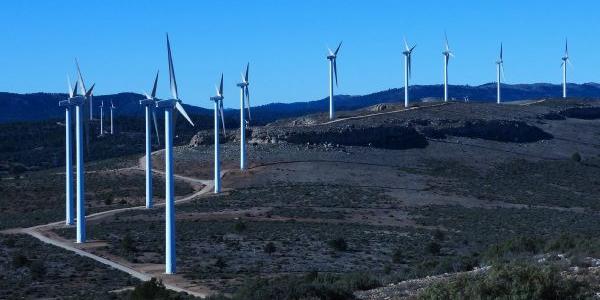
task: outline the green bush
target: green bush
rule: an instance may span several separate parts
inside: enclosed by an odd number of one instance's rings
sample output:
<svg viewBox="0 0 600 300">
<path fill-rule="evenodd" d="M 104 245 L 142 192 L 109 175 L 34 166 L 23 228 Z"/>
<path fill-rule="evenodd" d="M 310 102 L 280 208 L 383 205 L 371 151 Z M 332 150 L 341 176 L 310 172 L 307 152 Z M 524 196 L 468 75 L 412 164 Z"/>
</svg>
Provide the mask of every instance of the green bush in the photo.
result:
<svg viewBox="0 0 600 300">
<path fill-rule="evenodd" d="M 435 255 L 439 255 L 441 252 L 441 246 L 439 243 L 435 242 L 431 242 L 426 245 L 426 251 L 430 254 Z"/>
<path fill-rule="evenodd" d="M 134 240 L 133 239 L 129 233 L 127 233 L 123 238 L 121 241 L 121 248 L 127 253 L 132 253 L 137 251 Z"/>
<path fill-rule="evenodd" d="M 401 248 L 397 248 L 393 251 L 392 256 L 392 262 L 397 264 L 404 263 L 404 258 L 403 253 Z"/>
<path fill-rule="evenodd" d="M 581 162 L 582 160 L 582 159 L 581 155 L 577 152 L 576 152 L 572 154 L 571 159 L 576 162 Z"/>
<path fill-rule="evenodd" d="M 274 253 L 276 251 L 276 247 L 273 242 L 268 242 L 264 247 L 264 252 L 268 254 Z"/>
<path fill-rule="evenodd" d="M 232 299 L 238 300 L 271 299 L 325 299 L 330 300 L 355 299 L 352 291 L 370 289 L 379 287 L 380 283 L 369 275 L 361 273 L 343 275 L 321 274 L 314 271 L 303 276 L 285 276 L 277 278 L 267 279 L 252 279 L 248 281 L 233 295 Z"/>
<path fill-rule="evenodd" d="M 167 300 L 171 299 L 175 300 L 194 299 L 198 299 L 185 293 L 178 293 L 173 291 L 167 290 L 161 280 L 152 277 L 150 281 L 143 282 L 137 285 L 134 290 L 128 293 L 123 295 L 123 297 L 119 297 L 119 299 L 140 300 Z M 209 298 L 213 300 L 217 300 L 228 299 L 223 297 L 222 297 Z"/>
<path fill-rule="evenodd" d="M 12 263 L 15 268 L 18 268 L 23 267 L 29 265 L 30 261 L 29 260 L 25 255 L 21 254 L 15 254 L 12 259 Z"/>
<path fill-rule="evenodd" d="M 329 241 L 328 244 L 333 250 L 338 251 L 347 251 L 348 249 L 348 245 L 344 238 L 340 237 Z"/>
<path fill-rule="evenodd" d="M 234 230 L 237 232 L 242 232 L 246 230 L 247 228 L 246 224 L 242 221 L 239 221 L 234 224 Z"/>
<path fill-rule="evenodd" d="M 222 257 L 218 257 L 215 262 L 214 265 L 216 267 L 222 270 L 222 269 L 226 267 L 227 265 L 225 261 Z"/>
<path fill-rule="evenodd" d="M 587 284 L 571 279 L 561 277 L 560 270 L 553 266 L 543 266 L 532 264 L 513 263 L 493 266 L 488 272 L 482 275 L 470 275 L 460 276 L 447 282 L 440 282 L 427 287 L 419 294 L 418 299 L 581 299 L 591 296 L 590 288 Z"/>
<path fill-rule="evenodd" d="M 32 262 L 29 268 L 33 279 L 42 279 L 46 273 L 46 268 L 42 260 L 35 260 L 37 261 Z"/>
</svg>

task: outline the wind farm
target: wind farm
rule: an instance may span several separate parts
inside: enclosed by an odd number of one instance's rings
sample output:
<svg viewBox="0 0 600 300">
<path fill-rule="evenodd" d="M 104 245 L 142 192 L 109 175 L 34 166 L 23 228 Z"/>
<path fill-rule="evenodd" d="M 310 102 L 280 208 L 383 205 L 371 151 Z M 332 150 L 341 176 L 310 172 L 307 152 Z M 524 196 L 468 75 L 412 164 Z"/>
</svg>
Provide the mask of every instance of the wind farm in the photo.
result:
<svg viewBox="0 0 600 300">
<path fill-rule="evenodd" d="M 273 5 L 268 8 L 280 15 L 267 19 L 245 4 L 220 16 L 199 15 L 199 4 L 161 8 L 168 21 L 158 21 L 155 3 L 134 15 L 117 30 L 98 17 L 93 45 L 74 43 L 60 51 L 47 44 L 43 55 L 54 58 L 26 76 L 43 86 L 58 76 L 57 92 L 0 92 L 0 189 L 0 299 L 382 299 L 592 299 L 600 293 L 600 143 L 600 86 L 586 33 L 579 23 L 568 23 L 558 32 L 540 28 L 532 21 L 522 21 L 541 37 L 515 31 L 505 35 L 497 24 L 473 25 L 478 16 L 468 23 L 433 19 L 422 11 L 439 12 L 422 4 L 383 4 L 375 12 L 370 5 L 338 5 L 335 14 L 314 11 L 310 4 L 292 4 L 293 13 Z M 22 76 L 29 63 L 10 47 L 4 50 L 20 62 L 19 69 L 7 62 L 0 89 L 27 86 L 11 80 Z M 409 17 L 391 30 L 389 23 L 400 6 L 428 22 Z M 521 11 L 481 10 L 487 19 L 519 15 Z M 462 21 L 468 8 L 458 2 L 452 17 Z M 31 38 L 19 28 L 15 45 Z M 117 14 L 130 8 L 108 1 Z M 206 3 L 207 11 L 221 11 L 224 6 Z M 504 61 L 509 62 L 509 82 L 504 77 Z M 368 20 L 357 25 L 357 10 Z M 85 28 L 70 28 L 71 39 Z M 138 29 L 140 17 L 153 21 Z M 226 24 L 208 29 L 197 24 Z M 92 16 L 97 16 L 88 4 L 81 4 Z M 575 55 L 577 70 L 573 70 L 570 53 Z M 50 70 L 47 82 L 38 79 Z M 335 47 L 323 49 L 333 38 Z"/>
</svg>

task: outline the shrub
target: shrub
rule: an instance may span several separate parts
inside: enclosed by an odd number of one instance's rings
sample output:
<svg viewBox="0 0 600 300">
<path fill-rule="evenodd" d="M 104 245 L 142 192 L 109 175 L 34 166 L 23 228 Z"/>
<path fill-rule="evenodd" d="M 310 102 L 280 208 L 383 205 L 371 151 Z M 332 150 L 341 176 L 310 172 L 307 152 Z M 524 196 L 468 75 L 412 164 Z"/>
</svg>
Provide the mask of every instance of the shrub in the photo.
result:
<svg viewBox="0 0 600 300">
<path fill-rule="evenodd" d="M 12 263 L 15 268 L 18 268 L 23 267 L 29 265 L 30 262 L 28 258 L 22 254 L 15 254 L 12 259 Z"/>
<path fill-rule="evenodd" d="M 434 232 L 433 236 L 435 240 L 439 241 L 443 241 L 445 238 L 445 233 L 438 229 L 437 228 Z"/>
<path fill-rule="evenodd" d="M 6 246 L 11 248 L 15 246 L 16 245 L 16 241 L 14 237 L 10 236 L 8 236 L 4 241 L 4 243 Z"/>
<path fill-rule="evenodd" d="M 108 205 L 112 205 L 113 204 L 113 200 L 112 197 L 106 197 L 104 200 L 104 204 L 108 206 Z"/>
<path fill-rule="evenodd" d="M 121 241 L 121 247 L 126 253 L 130 253 L 138 251 L 137 250 L 135 246 L 135 243 L 133 239 L 129 233 L 127 233 L 123 238 Z"/>
<path fill-rule="evenodd" d="M 344 238 L 339 237 L 329 241 L 328 244 L 333 250 L 338 251 L 345 251 L 349 248 L 348 247 L 347 243 Z"/>
<path fill-rule="evenodd" d="M 420 299 L 579 299 L 591 296 L 590 287 L 586 284 L 571 278 L 567 279 L 561 277 L 560 270 L 552 266 L 542 266 L 531 264 L 513 263 L 511 264 L 496 265 L 483 275 L 472 275 L 460 276 L 447 282 L 438 282 L 424 289 L 418 297 Z"/>
<path fill-rule="evenodd" d="M 276 251 L 276 247 L 273 242 L 268 242 L 264 247 L 264 252 L 268 254 L 274 253 Z"/>
<path fill-rule="evenodd" d="M 326 299 L 330 300 L 355 299 L 352 291 L 371 289 L 381 286 L 380 282 L 374 279 L 367 274 L 359 273 L 344 275 L 320 274 L 316 272 L 311 272 L 303 276 L 284 276 L 276 278 L 266 279 L 249 279 L 231 298 L 236 300 L 241 299 L 247 300 L 260 299 Z"/>
<path fill-rule="evenodd" d="M 242 232 L 246 230 L 247 228 L 246 224 L 242 221 L 239 221 L 234 224 L 234 230 L 238 232 Z"/>
<path fill-rule="evenodd" d="M 441 252 L 441 246 L 439 243 L 435 242 L 431 242 L 427 244 L 426 249 L 427 252 L 433 255 L 439 255 Z"/>
<path fill-rule="evenodd" d="M 393 251 L 392 258 L 392 262 L 397 264 L 402 263 L 404 263 L 404 258 L 403 253 L 401 248 L 397 248 Z"/>
<path fill-rule="evenodd" d="M 46 268 L 42 260 L 37 260 L 32 263 L 31 264 L 29 268 L 30 268 L 31 275 L 33 279 L 39 279 L 43 278 L 46 273 Z"/>
<path fill-rule="evenodd" d="M 158 279 L 152 277 L 150 281 L 143 282 L 136 286 L 129 298 L 133 300 L 158 299 L 165 299 L 168 297 L 168 293 L 165 288 L 161 280 L 156 280 Z"/>
<path fill-rule="evenodd" d="M 576 152 L 572 154 L 571 159 L 576 162 L 578 162 L 578 163 L 582 161 L 582 159 L 581 155 L 577 152 Z"/>
<path fill-rule="evenodd" d="M 214 266 L 220 269 L 221 270 L 227 266 L 226 262 L 225 261 L 222 257 L 218 257 L 214 264 Z"/>
</svg>

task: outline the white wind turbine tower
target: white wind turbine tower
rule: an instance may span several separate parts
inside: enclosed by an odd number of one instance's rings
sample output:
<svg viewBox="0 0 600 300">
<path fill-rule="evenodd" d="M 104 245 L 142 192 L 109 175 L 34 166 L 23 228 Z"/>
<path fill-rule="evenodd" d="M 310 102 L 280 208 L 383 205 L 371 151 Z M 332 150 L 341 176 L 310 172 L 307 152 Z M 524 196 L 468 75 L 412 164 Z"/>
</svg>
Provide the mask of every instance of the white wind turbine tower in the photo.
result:
<svg viewBox="0 0 600 300">
<path fill-rule="evenodd" d="M 176 108 L 193 127 L 194 125 L 182 106 L 181 101 L 178 97 L 178 93 L 171 51 L 169 38 L 167 33 L 167 44 L 169 69 L 170 89 L 173 98 L 168 100 L 159 100 L 156 106 L 164 109 L 165 113 L 165 185 L 166 189 L 165 194 L 166 227 L 165 232 L 165 273 L 172 274 L 176 272 L 175 230 L 174 199 L 175 201 L 174 192 L 173 157 L 173 133 L 174 121 L 173 108 Z"/>
<path fill-rule="evenodd" d="M 450 57 L 454 57 L 454 53 L 450 50 L 447 36 L 445 33 L 445 49 L 442 53 L 444 56 L 444 102 L 448 102 L 448 66 L 450 58 Z"/>
<path fill-rule="evenodd" d="M 111 99 L 110 114 L 110 121 L 111 130 L 110 132 L 112 136 L 114 133 L 113 113 L 116 108 L 114 105 L 113 101 Z"/>
<path fill-rule="evenodd" d="M 503 62 L 504 64 L 503 57 L 503 46 L 501 42 L 499 59 L 496 61 L 497 67 L 497 104 L 501 104 L 501 78 L 504 79 L 504 73 Z"/>
<path fill-rule="evenodd" d="M 565 43 L 565 53 L 563 57 L 562 56 L 562 61 L 563 61 L 561 65 L 563 73 L 563 98 L 567 98 L 567 64 L 571 66 L 572 68 L 572 64 L 569 57 L 568 48 L 568 40 L 566 40 Z"/>
<path fill-rule="evenodd" d="M 146 151 L 145 159 L 146 191 L 146 208 L 153 208 L 152 176 L 151 143 L 151 120 L 153 121 L 156 134 L 157 142 L 160 145 L 157 120 L 155 111 L 156 103 L 157 103 L 156 94 L 158 77 L 159 73 L 157 72 L 154 82 L 151 94 L 149 95 L 145 92 L 146 99 L 140 101 L 140 105 L 144 106 L 145 114 L 145 153 Z"/>
<path fill-rule="evenodd" d="M 249 62 L 246 68 L 245 74 L 242 74 L 242 82 L 238 83 L 237 86 L 240 87 L 240 147 L 240 169 L 245 171 L 246 167 L 246 129 L 250 119 L 251 119 L 250 109 L 249 82 Z M 246 120 L 245 115 L 245 109 L 247 108 L 248 115 L 248 120 Z M 247 107 L 245 106 L 247 102 Z"/>
<path fill-rule="evenodd" d="M 219 119 L 220 117 L 223 129 L 223 133 L 225 133 L 225 127 L 223 111 L 223 73 L 221 76 L 220 85 L 216 89 L 217 95 L 210 98 L 210 100 L 214 102 L 214 193 L 218 193 L 221 191 L 220 168 L 220 156 L 219 133 Z"/>
<path fill-rule="evenodd" d="M 328 54 L 327 58 L 329 61 L 329 100 L 329 119 L 331 120 L 335 119 L 335 109 L 333 99 L 333 82 L 335 76 L 335 81 L 336 87 L 338 86 L 337 65 L 337 56 L 341 46 L 343 42 L 340 42 L 338 46 L 333 53 L 328 47 Z"/>
<path fill-rule="evenodd" d="M 412 48 L 409 48 L 408 44 L 404 38 L 405 52 L 404 50 L 403 54 L 405 57 L 405 66 L 404 70 L 405 84 L 405 107 L 409 107 L 409 95 L 408 91 L 409 85 L 409 78 L 411 77 L 412 69 L 412 52 L 416 46 L 416 45 L 412 46 Z"/>
<path fill-rule="evenodd" d="M 88 91 L 84 87 L 83 80 L 78 66 L 79 79 L 81 94 L 84 96 L 76 96 L 73 101 L 75 103 L 76 113 L 76 155 L 77 177 L 77 209 L 76 240 L 77 243 L 85 243 L 86 239 L 86 227 L 85 204 L 84 176 L 85 174 L 84 166 L 83 135 L 84 128 L 83 127 L 83 112 L 85 101 L 91 97 L 95 85 L 94 83 Z"/>
<path fill-rule="evenodd" d="M 104 133 L 103 126 L 103 108 L 104 108 L 103 104 L 103 100 L 102 99 L 100 106 L 99 105 L 100 111 L 100 135 L 101 137 Z"/>
<path fill-rule="evenodd" d="M 72 225 L 74 222 L 74 210 L 75 208 L 73 194 L 73 173 L 72 150 L 72 131 L 71 127 L 72 117 L 72 110 L 77 105 L 76 96 L 78 86 L 77 81 L 74 88 L 72 88 L 69 77 L 67 77 L 68 85 L 68 99 L 59 102 L 59 107 L 65 107 L 65 152 L 66 156 L 65 159 L 66 189 L 65 193 L 66 197 L 66 225 Z"/>
</svg>

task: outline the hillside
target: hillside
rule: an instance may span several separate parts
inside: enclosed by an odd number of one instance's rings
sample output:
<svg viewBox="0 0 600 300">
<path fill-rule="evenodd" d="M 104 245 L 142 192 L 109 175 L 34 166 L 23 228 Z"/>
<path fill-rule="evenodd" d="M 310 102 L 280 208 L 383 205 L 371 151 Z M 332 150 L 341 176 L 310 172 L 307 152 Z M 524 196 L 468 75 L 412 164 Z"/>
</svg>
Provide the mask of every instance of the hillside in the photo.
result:
<svg viewBox="0 0 600 300">
<path fill-rule="evenodd" d="M 0 104 L 3 108 L 0 112 L 0 123 L 23 121 L 54 119 L 63 118 L 64 110 L 58 107 L 58 101 L 65 98 L 66 94 L 35 93 L 31 94 L 0 93 Z M 324 98 L 319 100 L 303 102 L 287 103 L 274 103 L 254 107 L 252 113 L 254 125 L 263 125 L 282 118 L 295 117 L 317 112 L 328 110 L 328 99 Z M 342 95 L 336 96 L 336 105 L 339 110 L 354 110 L 385 102 L 398 102 L 403 101 L 403 88 L 396 88 L 366 95 L 354 96 Z M 527 84 L 503 85 L 503 100 L 510 101 L 528 99 L 535 99 L 554 98 L 561 95 L 561 86 L 543 83 Z M 99 115 L 99 106 L 102 100 L 107 104 L 113 101 L 117 107 L 116 114 L 120 116 L 143 116 L 143 111 L 137 102 L 145 96 L 135 93 L 118 93 L 120 94 L 94 96 L 95 114 Z M 463 101 L 465 97 L 474 102 L 487 102 L 494 101 L 496 96 L 496 86 L 493 82 L 479 86 L 455 85 L 449 85 L 449 93 L 459 101 Z M 600 85 L 595 83 L 568 84 L 570 97 L 587 98 L 600 98 Z M 438 99 L 442 97 L 442 85 L 417 85 L 411 87 L 411 99 Z M 185 105 L 189 114 L 206 115 L 211 114 L 212 110 L 189 105 Z M 234 120 L 238 118 L 239 110 L 233 109 L 228 109 L 225 115 Z M 228 98 L 225 106 L 233 101 Z"/>
</svg>

